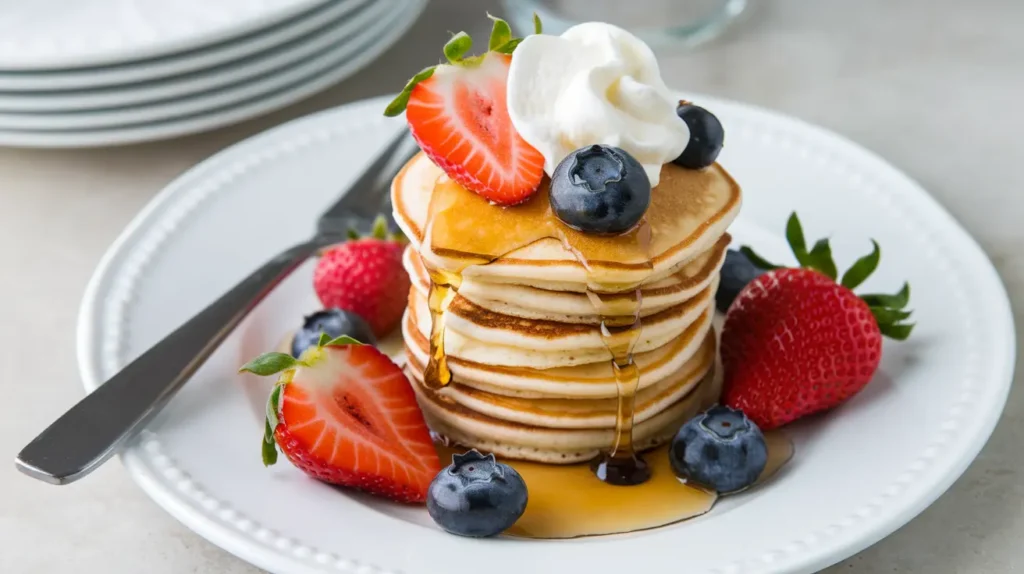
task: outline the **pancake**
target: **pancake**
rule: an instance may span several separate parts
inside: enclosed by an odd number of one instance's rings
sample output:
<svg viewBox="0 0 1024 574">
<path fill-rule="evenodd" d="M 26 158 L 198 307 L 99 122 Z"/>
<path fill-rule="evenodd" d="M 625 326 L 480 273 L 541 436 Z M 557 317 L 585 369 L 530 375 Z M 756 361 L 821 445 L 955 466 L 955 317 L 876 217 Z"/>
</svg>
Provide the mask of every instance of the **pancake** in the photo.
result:
<svg viewBox="0 0 1024 574">
<path fill-rule="evenodd" d="M 597 268 L 601 271 L 603 284 L 622 285 L 656 281 L 668 277 L 682 265 L 713 247 L 723 235 L 739 211 L 741 200 L 739 185 L 717 164 L 702 170 L 689 170 L 667 163 L 662 169 L 661 182 L 652 192 L 652 201 L 645 218 L 651 229 L 650 257 L 643 261 L 627 261 L 627 255 L 610 250 L 603 258 L 590 261 L 588 270 L 558 239 L 544 238 L 507 253 L 488 265 L 474 265 L 465 269 L 462 276 L 496 283 L 524 284 L 544 289 L 581 291 Z M 396 220 L 416 250 L 428 259 L 427 263 L 439 269 L 458 270 L 468 263 L 466 255 L 450 250 L 436 254 L 429 240 L 426 249 L 419 249 L 425 240 L 428 211 L 435 184 L 447 177 L 421 152 L 408 162 L 394 179 L 392 185 L 392 201 Z M 528 203 L 523 206 L 508 209 L 483 205 L 488 219 L 463 223 L 490 231 L 503 225 L 520 226 L 528 224 L 518 219 Z M 468 191 L 466 202 L 486 202 Z M 594 236 L 587 240 L 600 243 L 607 240 Z M 533 200 L 542 201 L 539 193 Z"/>
<path fill-rule="evenodd" d="M 611 447 L 615 437 L 615 428 L 597 429 L 558 429 L 537 427 L 501 420 L 475 411 L 414 383 L 414 388 L 424 416 L 431 429 L 455 443 L 504 457 L 553 464 L 569 464 L 591 460 Z M 716 368 L 711 371 L 685 396 L 654 416 L 633 426 L 633 446 L 638 451 L 649 450 L 669 441 L 681 425 L 698 413 L 718 401 L 721 389 L 721 379 Z"/>
<path fill-rule="evenodd" d="M 457 291 L 460 295 L 475 305 L 496 313 L 526 319 L 545 320 L 577 324 L 599 324 L 601 319 L 589 297 L 581 291 L 556 291 L 508 283 L 494 283 L 466 277 Z M 664 279 L 643 285 L 640 290 L 642 295 L 640 317 L 648 317 L 693 298 L 710 285 L 723 264 L 730 237 L 726 234 L 709 250 L 701 254 Z M 418 254 L 410 247 L 404 251 L 403 262 L 415 287 L 425 296 L 429 289 L 429 276 Z M 606 301 L 616 296 L 605 296 Z M 618 298 L 628 298 L 625 293 Z"/>
<path fill-rule="evenodd" d="M 602 318 L 642 316 L 642 329 L 632 352 L 639 371 L 632 436 L 634 449 L 642 451 L 665 443 L 685 421 L 720 398 L 721 382 L 716 335 L 713 330 L 714 297 L 729 238 L 725 231 L 740 209 L 740 188 L 719 165 L 692 171 L 667 163 L 642 223 L 622 235 L 602 236 L 570 229 L 552 214 L 549 203 L 549 181 L 546 177 L 535 195 L 514 209 L 493 205 L 449 178 L 422 153 L 408 162 L 391 184 L 395 219 L 411 242 L 403 261 L 413 280 L 402 331 L 407 357 L 405 368 L 429 426 L 453 442 L 512 458 L 564 465 L 588 460 L 611 448 L 617 436 L 618 388 L 602 329 Z M 426 268 L 452 277 L 443 302 L 444 347 L 453 382 L 437 391 L 422 382 L 430 350 L 431 314 L 426 301 L 431 286 Z M 632 300 L 637 289 L 642 296 L 638 310 Z"/>
<path fill-rule="evenodd" d="M 523 367 L 545 369 L 610 361 L 613 357 L 602 340 L 600 326 L 529 320 L 498 314 L 479 307 L 456 294 L 448 306 L 443 318 L 445 322 L 445 355 L 492 366 Z M 714 294 L 718 281 L 717 276 L 712 284 L 695 298 L 644 319 L 640 338 L 634 348 L 634 353 L 642 353 L 655 350 L 676 338 L 714 306 Z M 430 314 L 425 297 L 413 287 L 410 291 L 410 304 L 422 335 L 428 338 L 430 331 Z"/>
<path fill-rule="evenodd" d="M 606 361 L 582 365 L 544 369 L 493 366 L 449 356 L 448 363 L 454 383 L 498 395 L 526 398 L 568 398 L 589 399 L 610 398 L 617 396 L 617 387 L 610 362 Z M 643 390 L 670 376 L 679 370 L 697 353 L 702 341 L 712 328 L 713 309 L 708 309 L 702 317 L 669 343 L 649 352 L 634 354 L 634 360 L 640 373 L 638 389 Z M 429 354 L 429 342 L 426 334 L 416 327 L 415 309 L 410 307 L 403 322 L 403 334 L 410 363 L 426 364 Z"/>
<path fill-rule="evenodd" d="M 528 399 L 503 396 L 457 384 L 450 384 L 437 392 L 438 394 L 476 412 L 498 419 L 533 426 L 553 428 L 612 428 L 616 425 L 617 397 L 596 399 L 562 398 Z M 685 363 L 683 367 L 668 377 L 638 392 L 635 397 L 634 410 L 634 422 L 639 423 L 651 418 L 689 393 L 714 365 L 716 350 L 715 335 L 707 334 L 694 357 Z M 424 363 L 413 358 L 408 363 L 408 371 L 416 384 L 422 385 Z"/>
</svg>

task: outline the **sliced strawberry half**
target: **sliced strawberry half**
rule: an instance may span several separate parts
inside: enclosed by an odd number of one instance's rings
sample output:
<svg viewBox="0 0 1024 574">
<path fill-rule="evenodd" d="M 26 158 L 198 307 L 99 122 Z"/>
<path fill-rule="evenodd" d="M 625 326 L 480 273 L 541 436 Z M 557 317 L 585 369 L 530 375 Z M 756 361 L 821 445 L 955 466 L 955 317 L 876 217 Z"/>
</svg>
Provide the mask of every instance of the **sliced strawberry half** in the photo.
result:
<svg viewBox="0 0 1024 574">
<path fill-rule="evenodd" d="M 284 371 L 268 403 L 267 434 L 264 441 L 264 462 L 269 465 L 276 462 L 275 443 L 294 465 L 309 475 L 324 482 L 353 488 L 400 502 L 416 503 L 425 501 L 427 489 L 441 466 L 410 384 L 401 369 L 376 348 L 342 339 L 310 349 L 297 361 L 275 353 L 261 356 L 242 369 L 260 374 Z"/>
<path fill-rule="evenodd" d="M 543 176 L 544 157 L 522 138 L 512 125 L 506 105 L 506 85 L 510 56 L 491 52 L 475 67 L 440 66 L 431 78 L 418 84 L 411 93 L 406 113 L 411 132 L 425 153 L 454 180 L 492 202 L 503 205 L 513 205 L 526 201 L 537 189 Z"/>
<path fill-rule="evenodd" d="M 472 39 L 464 33 L 456 34 L 445 47 L 444 53 L 450 63 L 428 68 L 416 75 L 386 111 L 386 115 L 398 115 L 404 108 L 411 132 L 424 152 L 455 181 L 496 204 L 513 205 L 524 202 L 536 192 L 544 175 L 544 159 L 540 152 L 524 140 L 514 128 L 507 109 L 506 86 L 512 52 L 521 39 L 512 37 L 507 23 L 495 18 L 488 51 L 481 56 L 463 57 L 472 46 Z"/>
</svg>

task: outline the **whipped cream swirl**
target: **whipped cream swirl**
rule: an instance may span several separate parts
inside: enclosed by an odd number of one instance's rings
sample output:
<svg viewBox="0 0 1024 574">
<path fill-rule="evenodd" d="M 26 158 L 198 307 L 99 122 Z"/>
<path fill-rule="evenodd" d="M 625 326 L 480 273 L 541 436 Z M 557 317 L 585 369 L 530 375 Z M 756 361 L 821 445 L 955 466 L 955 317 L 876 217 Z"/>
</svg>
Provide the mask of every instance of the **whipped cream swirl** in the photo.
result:
<svg viewBox="0 0 1024 574">
<path fill-rule="evenodd" d="M 514 51 L 507 85 L 507 104 L 512 123 L 521 136 L 544 156 L 546 173 L 550 176 L 560 161 L 573 151 L 586 145 L 605 144 L 624 149 L 641 163 L 652 185 L 658 185 L 662 165 L 678 157 L 689 142 L 689 129 L 675 113 L 677 103 L 661 78 L 657 62 L 650 48 L 641 40 L 627 31 L 609 24 L 593 22 L 576 25 L 559 36 L 529 35 Z"/>
</svg>

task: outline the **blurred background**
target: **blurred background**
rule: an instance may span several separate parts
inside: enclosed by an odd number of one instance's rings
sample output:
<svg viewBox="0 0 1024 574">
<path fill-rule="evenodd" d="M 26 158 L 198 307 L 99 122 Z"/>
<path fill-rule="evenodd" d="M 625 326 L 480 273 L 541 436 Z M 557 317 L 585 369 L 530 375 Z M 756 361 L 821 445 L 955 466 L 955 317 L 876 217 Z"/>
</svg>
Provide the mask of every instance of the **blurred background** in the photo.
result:
<svg viewBox="0 0 1024 574">
<path fill-rule="evenodd" d="M 634 29 L 656 49 L 665 82 L 672 88 L 730 98 L 781 111 L 835 131 L 874 151 L 920 182 L 978 239 L 999 270 L 1018 311 L 1024 307 L 1024 190 L 1021 99 L 1024 95 L 1024 3 L 1017 0 L 815 0 L 315 0 L 37 1 L 26 3 L 0 0 L 0 262 L 0 384 L 8 401 L 0 426 L 0 452 L 10 456 L 81 396 L 74 356 L 74 323 L 82 291 L 100 256 L 131 218 L 173 177 L 224 147 L 296 117 L 366 97 L 395 92 L 435 55 L 453 30 L 484 38 L 490 28 L 484 12 L 507 17 L 518 31 L 536 10 L 552 33 L 577 20 L 608 20 Z M 137 571 L 142 563 L 152 574 L 189 572 L 252 573 L 257 571 L 188 531 L 146 498 L 113 463 L 73 488 L 56 489 L 20 477 L 11 466 L 0 472 L 0 572 Z M 979 459 L 945 496 L 902 530 L 828 572 L 1010 573 L 1024 567 L 1024 453 L 1024 400 L 1017 388 L 998 427 Z"/>
</svg>

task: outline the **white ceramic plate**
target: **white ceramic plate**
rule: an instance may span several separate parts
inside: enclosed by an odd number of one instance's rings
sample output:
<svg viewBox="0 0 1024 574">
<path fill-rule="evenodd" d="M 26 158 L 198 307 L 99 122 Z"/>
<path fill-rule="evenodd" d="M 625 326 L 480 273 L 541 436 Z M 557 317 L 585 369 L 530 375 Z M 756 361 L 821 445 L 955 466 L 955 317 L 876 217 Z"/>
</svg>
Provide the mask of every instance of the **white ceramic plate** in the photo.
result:
<svg viewBox="0 0 1024 574">
<path fill-rule="evenodd" d="M 918 326 L 910 342 L 886 345 L 881 370 L 866 390 L 830 414 L 793 427 L 797 455 L 784 472 L 764 488 L 724 500 L 706 516 L 672 526 L 626 535 L 562 541 L 468 540 L 435 529 L 425 512 L 346 493 L 309 479 L 286 463 L 265 470 L 258 453 L 267 381 L 239 377 L 234 371 L 242 362 L 271 347 L 315 305 L 309 264 L 301 269 L 254 312 L 122 458 L 131 475 L 155 501 L 197 533 L 244 559 L 275 573 L 511 573 L 576 571 L 599 574 L 676 571 L 694 574 L 812 573 L 881 539 L 924 509 L 962 473 L 987 439 L 1004 405 L 1014 364 L 1014 333 L 1008 300 L 993 268 L 977 245 L 925 191 L 883 160 L 830 132 L 763 110 L 698 95 L 686 96 L 712 109 L 726 125 L 729 143 L 720 160 L 745 187 L 745 207 L 732 230 L 739 241 L 756 244 L 767 256 L 788 261 L 781 230 L 791 209 L 798 208 L 809 236 L 831 236 L 838 260 L 848 262 L 868 249 L 870 236 L 883 245 L 882 265 L 865 289 L 895 291 L 906 278 L 914 288 L 912 303 Z M 104 258 L 86 293 L 79 324 L 80 366 L 90 390 L 270 256 L 310 233 L 317 214 L 401 125 L 381 117 L 386 97 L 346 106 L 284 125 L 233 147 L 202 163 L 169 186 L 137 217 Z"/>
<path fill-rule="evenodd" d="M 291 66 L 272 70 L 262 76 L 227 85 L 222 88 L 144 105 L 63 113 L 0 113 L 0 130 L 22 131 L 65 131 L 105 129 L 152 123 L 203 113 L 269 94 L 324 73 L 359 55 L 360 45 L 375 43 L 398 16 L 392 14 L 391 9 L 405 4 L 408 0 L 391 0 L 383 3 L 372 4 L 343 23 L 340 33 L 330 41 L 324 49 Z"/>
<path fill-rule="evenodd" d="M 0 130 L 0 146 L 52 148 L 68 148 L 119 145 L 164 139 L 205 131 L 231 124 L 278 109 L 324 89 L 346 78 L 366 66 L 397 41 L 413 25 L 426 4 L 426 0 L 388 0 L 388 5 L 394 9 L 391 15 L 371 24 L 376 33 L 360 33 L 360 42 L 348 42 L 345 46 L 352 49 L 343 54 L 333 54 L 326 70 L 312 73 L 293 84 L 259 95 L 255 91 L 242 100 L 225 106 L 221 97 L 219 106 L 181 117 L 129 126 L 100 129 L 37 131 Z"/>
<path fill-rule="evenodd" d="M 118 86 L 174 76 L 205 69 L 271 50 L 322 28 L 325 23 L 343 15 L 362 3 L 364 0 L 331 0 L 280 22 L 249 34 L 193 50 L 176 53 L 161 57 L 107 66 L 58 70 L 17 72 L 0 70 L 0 91 L 41 93 Z"/>
<path fill-rule="evenodd" d="M 352 0 L 329 6 L 345 8 L 315 29 L 302 32 L 300 36 L 285 43 L 246 57 L 208 68 L 156 80 L 80 90 L 68 90 L 36 92 L 0 92 L 0 114 L 38 113 L 63 113 L 106 108 L 121 108 L 185 97 L 239 83 L 260 76 L 271 74 L 317 55 L 333 47 L 338 47 L 366 25 L 366 13 L 379 18 L 380 6 L 369 8 L 369 0 Z"/>
<path fill-rule="evenodd" d="M 29 2 L 5 2 L 0 23 L 0 70 L 39 70 L 101 65 L 130 61 L 191 49 L 244 34 L 272 24 L 326 0 L 162 0 L 36 0 Z"/>
</svg>

